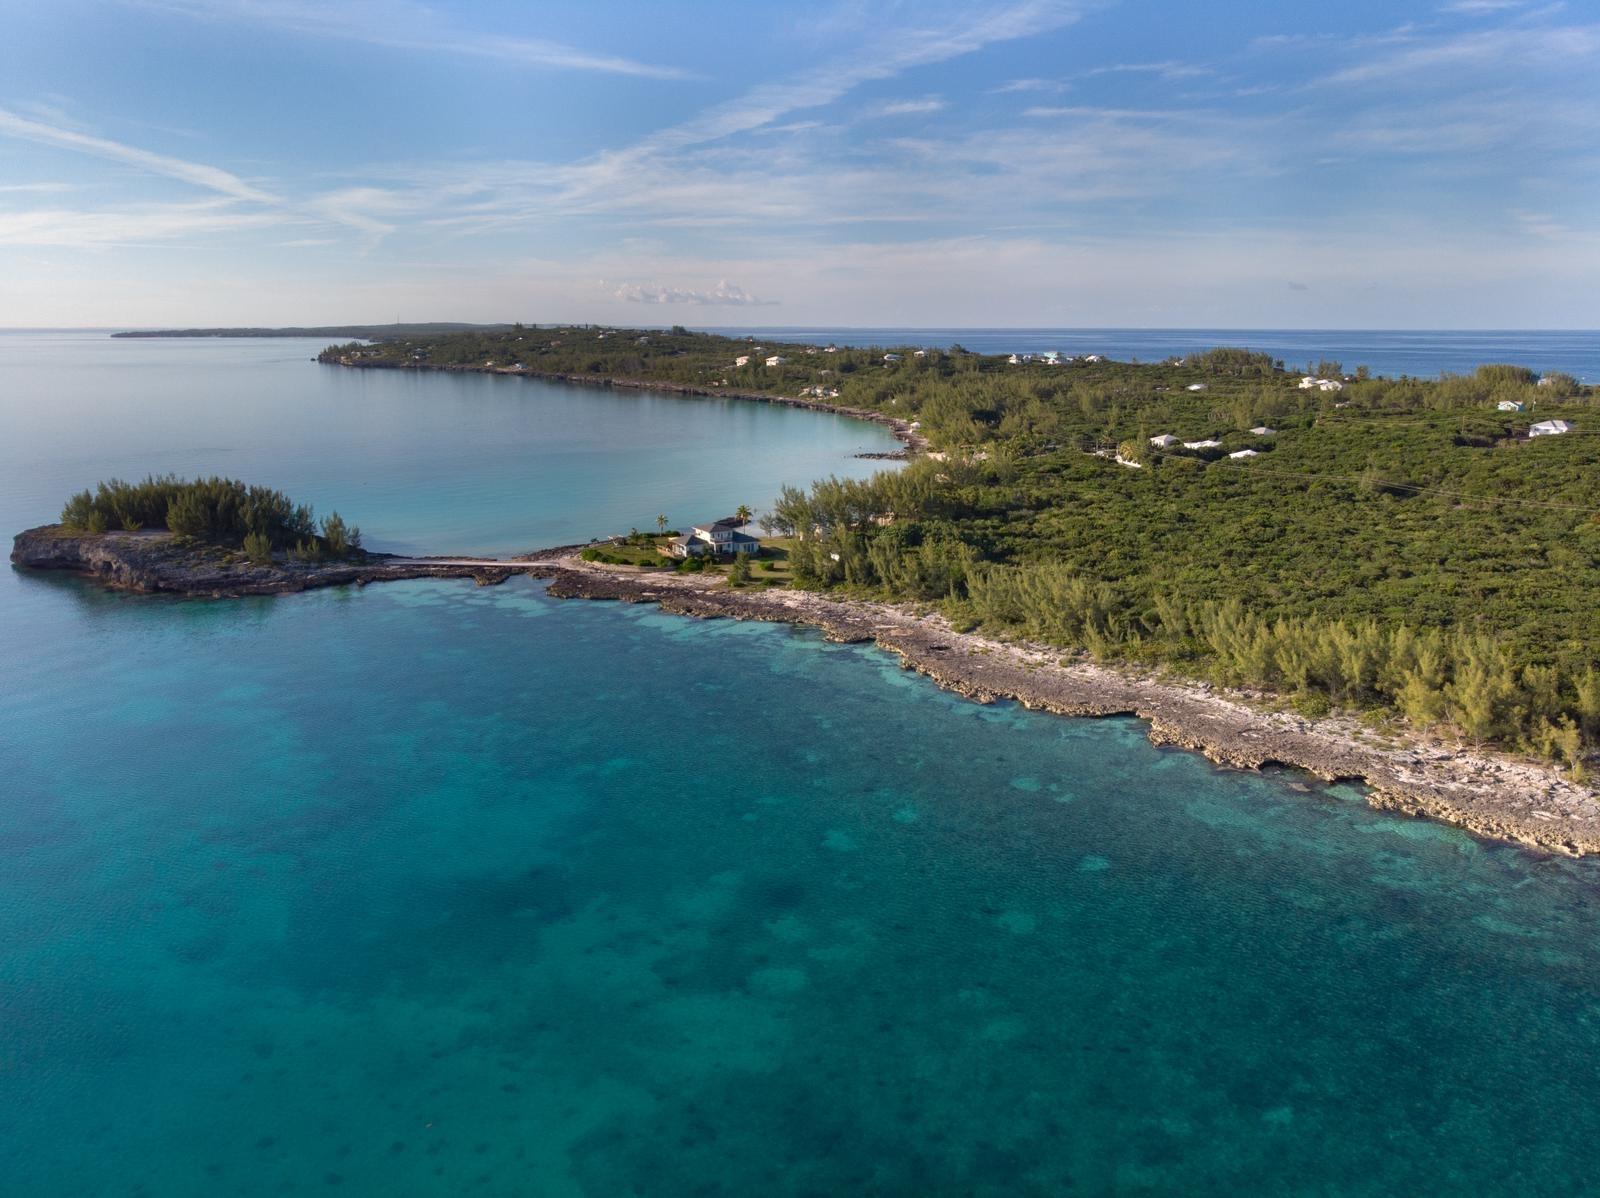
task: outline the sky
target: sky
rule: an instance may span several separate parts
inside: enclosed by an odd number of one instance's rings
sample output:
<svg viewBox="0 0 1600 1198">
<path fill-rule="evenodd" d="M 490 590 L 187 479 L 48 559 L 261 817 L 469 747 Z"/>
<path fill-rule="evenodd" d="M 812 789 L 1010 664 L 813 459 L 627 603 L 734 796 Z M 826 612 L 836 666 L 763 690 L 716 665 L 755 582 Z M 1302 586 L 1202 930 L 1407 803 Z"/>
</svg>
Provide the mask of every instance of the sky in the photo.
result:
<svg viewBox="0 0 1600 1198">
<path fill-rule="evenodd" d="M 435 0 L 0 0 L 0 327 L 260 325 L 452 320 L 711 326 L 1474 328 L 1600 328 L 1600 1 L 1001 0 L 991 3 L 740 0 Z"/>
</svg>

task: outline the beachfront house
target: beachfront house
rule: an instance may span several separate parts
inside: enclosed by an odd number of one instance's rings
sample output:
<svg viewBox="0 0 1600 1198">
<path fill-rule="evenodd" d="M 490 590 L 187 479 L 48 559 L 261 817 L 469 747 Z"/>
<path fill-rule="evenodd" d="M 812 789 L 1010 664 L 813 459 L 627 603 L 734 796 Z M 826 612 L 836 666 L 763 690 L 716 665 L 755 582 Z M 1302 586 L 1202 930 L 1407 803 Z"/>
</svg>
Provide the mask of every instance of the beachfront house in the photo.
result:
<svg viewBox="0 0 1600 1198">
<path fill-rule="evenodd" d="M 1542 436 L 1559 435 L 1568 433 L 1571 427 L 1565 420 L 1553 419 L 1535 423 L 1530 428 L 1528 434 L 1530 438 Z"/>
<path fill-rule="evenodd" d="M 1021 360 L 1017 354 L 1011 353 L 1007 359 L 1007 363 L 1011 365 L 1017 365 L 1021 363 Z"/>
<path fill-rule="evenodd" d="M 1504 412 L 1519 412 L 1525 410 L 1525 405 L 1520 402 L 1511 400 L 1502 400 L 1497 403 L 1497 410 Z"/>
<path fill-rule="evenodd" d="M 737 517 L 730 516 L 708 523 L 693 526 L 690 531 L 668 542 L 668 550 L 673 556 L 685 558 L 694 557 L 731 557 L 740 552 L 754 556 L 760 551 L 760 539 L 741 531 L 742 523 Z"/>
<path fill-rule="evenodd" d="M 1158 448 L 1167 449 L 1179 443 L 1179 439 L 1175 436 L 1170 434 L 1161 434 L 1149 438 L 1150 444 Z"/>
<path fill-rule="evenodd" d="M 1096 354 L 1085 355 L 1083 360 L 1087 363 L 1099 363 L 1104 361 L 1103 356 Z"/>
</svg>

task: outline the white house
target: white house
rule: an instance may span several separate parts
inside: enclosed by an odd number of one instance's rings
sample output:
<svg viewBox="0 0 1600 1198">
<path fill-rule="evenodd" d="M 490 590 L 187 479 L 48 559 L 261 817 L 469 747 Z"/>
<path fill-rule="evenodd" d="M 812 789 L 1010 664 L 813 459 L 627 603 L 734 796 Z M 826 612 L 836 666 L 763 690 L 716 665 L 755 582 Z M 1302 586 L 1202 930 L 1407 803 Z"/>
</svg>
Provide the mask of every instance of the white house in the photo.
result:
<svg viewBox="0 0 1600 1198">
<path fill-rule="evenodd" d="M 1196 450 L 1215 448 L 1220 447 L 1222 443 L 1218 440 L 1212 439 L 1205 439 L 1203 440 L 1188 442 L 1183 442 L 1183 447 L 1187 449 Z"/>
<path fill-rule="evenodd" d="M 1321 378 L 1310 376 L 1303 376 L 1298 385 L 1299 389 L 1307 390 L 1312 389 L 1328 392 L 1342 390 L 1344 385 L 1342 381 Z"/>
<path fill-rule="evenodd" d="M 739 367 L 746 367 L 750 361 L 750 355 L 742 355 L 735 358 L 734 366 Z"/>
<path fill-rule="evenodd" d="M 1017 354 L 1013 353 L 1006 359 L 1009 365 L 1017 365 L 1021 363 L 1021 360 Z"/>
<path fill-rule="evenodd" d="M 1256 426 L 1249 430 L 1254 436 L 1270 436 L 1275 434 L 1276 430 L 1266 426 Z"/>
<path fill-rule="evenodd" d="M 1529 430 L 1529 438 L 1535 437 L 1569 433 L 1571 427 L 1565 420 L 1553 419 L 1534 423 Z"/>
<path fill-rule="evenodd" d="M 837 352 L 837 347 L 831 344 L 824 348 L 824 353 L 833 354 Z"/>
<path fill-rule="evenodd" d="M 1511 400 L 1502 400 L 1497 403 L 1497 410 L 1504 412 L 1519 412 L 1524 410 L 1524 404 Z"/>
<path fill-rule="evenodd" d="M 1085 355 L 1084 361 L 1088 363 L 1099 363 L 1104 361 L 1103 356 L 1096 354 Z"/>
<path fill-rule="evenodd" d="M 1162 434 L 1148 438 L 1150 442 L 1153 446 L 1165 449 L 1177 444 L 1179 440 L 1176 436 L 1169 434 Z"/>
<path fill-rule="evenodd" d="M 708 523 L 694 526 L 689 533 L 677 537 L 668 543 L 669 552 L 676 557 L 698 557 L 702 556 L 729 557 L 741 552 L 754 556 L 760 549 L 760 539 L 740 531 L 742 522 L 736 517 L 727 517 Z"/>
<path fill-rule="evenodd" d="M 1227 455 L 1230 459 L 1243 459 L 1258 456 L 1258 451 L 1248 448 L 1232 452 Z"/>
<path fill-rule="evenodd" d="M 777 367 L 786 365 L 788 360 L 780 355 L 771 355 L 764 360 L 767 367 Z"/>
<path fill-rule="evenodd" d="M 1203 383 L 1194 383 L 1187 386 L 1186 390 L 1193 392 L 1203 391 L 1207 389 L 1207 385 Z"/>
<path fill-rule="evenodd" d="M 887 364 L 897 363 L 901 360 L 901 356 L 899 354 L 889 353 L 883 354 L 883 361 Z"/>
<path fill-rule="evenodd" d="M 913 356 L 917 358 L 925 358 L 927 355 L 927 351 L 923 349 L 918 349 L 914 351 Z"/>
</svg>

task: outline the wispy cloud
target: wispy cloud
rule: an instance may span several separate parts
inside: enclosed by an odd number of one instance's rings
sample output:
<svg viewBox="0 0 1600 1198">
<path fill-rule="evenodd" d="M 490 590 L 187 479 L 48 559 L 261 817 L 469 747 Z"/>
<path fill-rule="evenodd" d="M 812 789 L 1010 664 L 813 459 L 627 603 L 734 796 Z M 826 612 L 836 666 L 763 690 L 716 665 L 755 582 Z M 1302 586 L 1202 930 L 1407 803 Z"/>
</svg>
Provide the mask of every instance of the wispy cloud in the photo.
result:
<svg viewBox="0 0 1600 1198">
<path fill-rule="evenodd" d="M 609 284 L 602 280 L 601 284 L 614 298 L 634 303 L 706 306 L 775 306 L 779 301 L 758 298 L 736 284 L 723 280 L 710 290 L 705 290 L 634 283 Z"/>
<path fill-rule="evenodd" d="M 1474 15 L 1490 15 L 1526 7 L 1530 0 L 1454 0 L 1441 6 L 1439 11 Z"/>
<path fill-rule="evenodd" d="M 692 73 L 676 67 L 651 64 L 624 57 L 595 53 L 554 41 L 459 29 L 425 5 L 399 0 L 358 0 L 341 3 L 323 0 L 125 0 L 140 7 L 211 20 L 252 21 L 289 31 L 396 49 L 479 58 L 531 66 L 670 80 L 694 77 Z"/>
<path fill-rule="evenodd" d="M 1153 74 L 1165 79 L 1186 78 L 1211 74 L 1211 69 L 1200 65 L 1173 60 L 1155 62 L 1110 64 L 1090 69 L 1086 74 L 1091 77 L 1118 73 Z"/>
<path fill-rule="evenodd" d="M 1059 93 L 1070 89 L 1072 85 L 1067 81 L 1039 78 L 1022 78 L 1009 81 L 999 86 L 989 89 L 989 94 L 1044 93 Z"/>
<path fill-rule="evenodd" d="M 885 117 L 928 114 L 939 112 L 947 107 L 946 101 L 937 97 L 927 97 L 920 99 L 911 99 L 887 102 L 874 110 L 874 115 Z"/>
<path fill-rule="evenodd" d="M 278 197 L 247 182 L 238 176 L 220 168 L 162 155 L 110 140 L 29 119 L 0 108 L 0 135 L 63 148 L 126 164 L 148 172 L 179 180 L 237 200 L 266 204 L 280 203 Z"/>
<path fill-rule="evenodd" d="M 279 212 L 243 211 L 228 201 L 216 200 L 193 203 L 137 206 L 121 211 L 90 211 L 49 209 L 0 214 L 0 245 L 25 246 L 53 246 L 85 249 L 165 243 L 186 237 L 253 230 L 282 223 L 286 218 Z"/>
<path fill-rule="evenodd" d="M 1600 25 L 1572 25 L 1560 27 L 1498 28 L 1442 37 L 1407 37 L 1394 49 L 1324 75 L 1311 82 L 1314 87 L 1366 84 L 1381 80 L 1399 82 L 1411 86 L 1431 85 L 1441 72 L 1451 73 L 1452 82 L 1459 83 L 1463 72 L 1510 69 L 1543 71 L 1580 64 L 1592 64 L 1600 52 Z M 1482 87 L 1484 80 L 1482 74 L 1473 79 L 1474 86 Z"/>
</svg>

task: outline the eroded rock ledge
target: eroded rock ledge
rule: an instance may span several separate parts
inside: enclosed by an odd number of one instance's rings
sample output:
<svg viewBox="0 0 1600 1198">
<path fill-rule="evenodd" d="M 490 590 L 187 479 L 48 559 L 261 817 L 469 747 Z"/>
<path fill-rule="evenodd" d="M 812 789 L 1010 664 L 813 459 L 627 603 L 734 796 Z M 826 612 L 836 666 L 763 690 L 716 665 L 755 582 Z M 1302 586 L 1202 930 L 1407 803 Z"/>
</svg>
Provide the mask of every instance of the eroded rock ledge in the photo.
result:
<svg viewBox="0 0 1600 1198">
<path fill-rule="evenodd" d="M 297 592 L 315 588 L 414 578 L 473 578 L 482 585 L 498 584 L 518 572 L 538 572 L 544 568 L 538 556 L 507 562 L 451 558 L 412 558 L 372 553 L 345 560 L 318 563 L 280 560 L 269 566 L 252 564 L 241 555 L 206 546 L 184 546 L 163 530 L 78 535 L 55 524 L 20 532 L 14 539 L 11 562 L 28 568 L 69 571 L 94 578 L 109 587 L 129 591 L 224 598 Z"/>
</svg>

